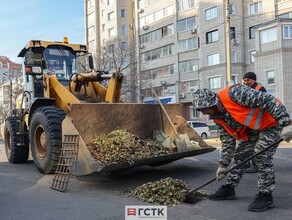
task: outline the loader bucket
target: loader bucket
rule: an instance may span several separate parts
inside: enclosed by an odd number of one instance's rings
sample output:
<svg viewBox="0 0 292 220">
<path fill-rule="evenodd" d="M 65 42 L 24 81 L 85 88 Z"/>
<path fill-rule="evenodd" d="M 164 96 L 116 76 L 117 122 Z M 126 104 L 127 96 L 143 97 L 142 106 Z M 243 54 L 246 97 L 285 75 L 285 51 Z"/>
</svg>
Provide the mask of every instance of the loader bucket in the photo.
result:
<svg viewBox="0 0 292 220">
<path fill-rule="evenodd" d="M 168 104 L 164 106 L 173 122 L 177 127 L 178 133 L 188 135 L 189 139 L 199 142 L 200 149 L 192 150 L 188 149 L 182 152 L 174 152 L 167 155 L 138 160 L 131 164 L 126 163 L 116 164 L 103 164 L 99 161 L 95 161 L 86 147 L 93 139 L 102 134 L 107 134 L 118 129 L 126 129 L 130 132 L 138 136 L 142 139 L 153 138 L 153 131 L 160 130 L 166 134 L 170 134 L 174 132 L 170 124 L 159 105 L 153 104 L 136 104 L 114 103 L 86 103 L 82 104 L 72 104 L 70 112 L 63 122 L 62 127 L 63 135 L 79 135 L 79 149 L 76 162 L 73 167 L 72 173 L 77 176 L 81 176 L 91 174 L 97 172 L 102 172 L 119 170 L 137 166 L 148 165 L 161 165 L 183 158 L 201 154 L 213 151 L 215 148 L 207 144 L 188 124 L 180 114 L 180 104 Z"/>
</svg>

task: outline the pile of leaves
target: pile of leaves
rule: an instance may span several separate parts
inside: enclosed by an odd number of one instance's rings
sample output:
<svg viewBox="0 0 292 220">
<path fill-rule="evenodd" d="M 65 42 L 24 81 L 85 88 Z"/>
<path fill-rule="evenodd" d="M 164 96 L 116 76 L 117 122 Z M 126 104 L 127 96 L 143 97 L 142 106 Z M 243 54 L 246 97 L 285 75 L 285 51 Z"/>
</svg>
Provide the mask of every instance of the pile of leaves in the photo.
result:
<svg viewBox="0 0 292 220">
<path fill-rule="evenodd" d="M 131 193 L 133 196 L 144 202 L 152 203 L 157 205 L 161 205 L 174 206 L 182 203 L 185 199 L 186 194 L 191 190 L 191 187 L 187 184 L 181 180 L 175 179 L 169 177 L 153 182 L 149 182 L 142 185 L 134 189 Z"/>
<path fill-rule="evenodd" d="M 152 139 L 142 140 L 137 136 L 131 133 L 124 129 L 118 129 L 120 130 L 115 130 L 108 134 L 102 135 L 92 140 L 90 145 L 87 147 L 91 155 L 94 159 L 103 163 L 104 164 L 110 164 L 125 163 L 133 164 L 135 160 L 137 160 L 170 154 L 171 150 L 163 146 L 161 142 L 156 141 Z"/>
</svg>

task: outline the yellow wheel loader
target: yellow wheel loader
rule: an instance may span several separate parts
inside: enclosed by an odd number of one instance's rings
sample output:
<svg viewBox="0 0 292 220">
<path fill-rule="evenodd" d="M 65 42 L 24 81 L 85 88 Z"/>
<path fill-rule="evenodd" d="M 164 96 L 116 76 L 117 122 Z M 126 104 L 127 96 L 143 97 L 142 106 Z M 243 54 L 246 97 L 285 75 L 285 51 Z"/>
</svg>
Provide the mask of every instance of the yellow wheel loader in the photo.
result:
<svg viewBox="0 0 292 220">
<path fill-rule="evenodd" d="M 40 172 L 47 174 L 55 172 L 62 147 L 65 141 L 64 137 L 73 136 L 78 136 L 78 148 L 77 158 L 72 169 L 72 173 L 77 176 L 81 176 L 99 172 L 115 171 L 136 166 L 149 165 L 154 166 L 169 163 L 179 159 L 214 151 L 214 147 L 208 145 L 188 124 L 180 114 L 180 104 L 169 104 L 163 105 L 168 115 L 166 115 L 159 104 L 143 104 L 125 103 L 120 100 L 123 77 L 121 73 L 110 74 L 105 71 L 94 70 L 92 57 L 88 52 L 85 45 L 71 44 L 65 38 L 64 42 L 54 42 L 38 40 L 31 40 L 21 51 L 18 56 L 23 58 L 24 62 L 23 75 L 24 92 L 19 98 L 16 107 L 5 121 L 4 135 L 6 155 L 10 163 L 23 163 L 27 161 L 30 153 L 37 168 Z M 171 140 L 175 139 L 177 134 L 187 134 L 188 140 L 198 142 L 200 149 L 192 149 L 186 148 L 179 151 L 174 150 L 168 155 L 160 156 L 138 160 L 133 163 L 105 164 L 93 159 L 87 147 L 94 138 L 100 135 L 108 133 L 118 129 L 124 129 L 142 138 L 153 138 L 153 131 L 160 131 L 172 138 Z"/>
</svg>

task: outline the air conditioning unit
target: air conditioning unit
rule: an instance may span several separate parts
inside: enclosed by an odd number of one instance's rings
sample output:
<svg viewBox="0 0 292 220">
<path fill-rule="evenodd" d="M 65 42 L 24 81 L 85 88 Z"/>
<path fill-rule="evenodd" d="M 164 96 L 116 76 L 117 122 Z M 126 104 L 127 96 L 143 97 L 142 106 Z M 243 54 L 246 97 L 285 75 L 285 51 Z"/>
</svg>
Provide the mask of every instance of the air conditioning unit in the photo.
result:
<svg viewBox="0 0 292 220">
<path fill-rule="evenodd" d="M 184 93 L 180 93 L 182 94 L 179 94 L 179 98 L 181 99 L 185 98 L 185 94 Z"/>
<path fill-rule="evenodd" d="M 144 25 L 143 28 L 143 30 L 146 30 L 150 27 L 148 25 Z"/>
<path fill-rule="evenodd" d="M 198 25 L 194 26 L 191 30 L 192 35 L 193 34 L 197 34 Z"/>
<path fill-rule="evenodd" d="M 197 28 L 193 28 L 192 30 L 191 28 L 191 33 L 193 34 L 197 34 Z"/>
<path fill-rule="evenodd" d="M 234 46 L 239 44 L 239 42 L 236 38 L 232 38 L 234 39 L 231 39 L 231 44 Z"/>
<path fill-rule="evenodd" d="M 161 81 L 161 83 L 160 81 L 161 85 L 166 85 L 167 84 L 166 81 Z"/>
<path fill-rule="evenodd" d="M 140 47 L 140 49 L 144 49 L 145 45 L 144 47 L 144 44 L 141 44 Z"/>
<path fill-rule="evenodd" d="M 143 13 L 144 11 L 145 10 L 141 8 L 136 11 L 139 13 Z"/>
</svg>

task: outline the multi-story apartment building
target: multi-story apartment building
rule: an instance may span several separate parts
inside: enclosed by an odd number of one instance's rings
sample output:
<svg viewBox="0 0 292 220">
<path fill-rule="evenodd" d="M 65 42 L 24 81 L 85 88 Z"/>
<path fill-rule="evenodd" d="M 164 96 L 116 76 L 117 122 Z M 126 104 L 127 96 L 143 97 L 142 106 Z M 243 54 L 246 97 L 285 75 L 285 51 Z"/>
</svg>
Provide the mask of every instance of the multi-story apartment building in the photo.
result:
<svg viewBox="0 0 292 220">
<path fill-rule="evenodd" d="M 110 36 L 109 32 L 113 28 L 118 36 L 122 33 L 121 29 L 122 25 L 132 29 L 125 34 L 134 42 L 128 42 L 135 51 L 136 61 L 134 71 L 129 75 L 135 75 L 134 80 L 130 81 L 140 97 L 135 97 L 137 101 L 151 102 L 153 98 L 151 86 L 155 89 L 156 93 L 166 102 L 174 102 L 183 104 L 182 113 L 187 120 L 195 120 L 199 119 L 208 121 L 207 117 L 199 114 L 192 109 L 192 92 L 199 88 L 209 88 L 216 92 L 224 88 L 227 84 L 227 62 L 226 55 L 230 52 L 231 62 L 231 78 L 233 83 L 241 83 L 243 74 L 249 71 L 254 71 L 258 77 L 258 81 L 264 85 L 268 91 L 281 100 L 292 114 L 291 86 L 292 80 L 292 32 L 292 0 L 272 0 L 268 1 L 256 0 L 229 1 L 229 7 L 224 6 L 227 1 L 221 0 L 206 1 L 202 0 L 139 0 L 135 1 L 129 0 L 85 0 L 86 12 L 87 41 L 90 49 L 94 50 L 104 44 Z M 226 8 L 229 8 L 230 22 L 230 30 L 226 30 Z M 120 18 L 121 10 L 125 10 L 132 17 L 124 20 Z M 226 35 L 229 31 L 231 50 L 226 52 Z M 96 23 L 95 36 L 89 36 L 92 25 Z M 90 12 L 95 12 L 95 21 L 90 21 Z M 113 10 L 114 21 L 110 21 L 110 14 Z M 107 20 L 102 20 L 105 15 Z"/>
<path fill-rule="evenodd" d="M 23 65 L 12 62 L 9 58 L 4 56 L 0 56 L 0 84 L 7 82 L 9 82 L 10 79 L 22 76 L 22 66 Z"/>
</svg>

